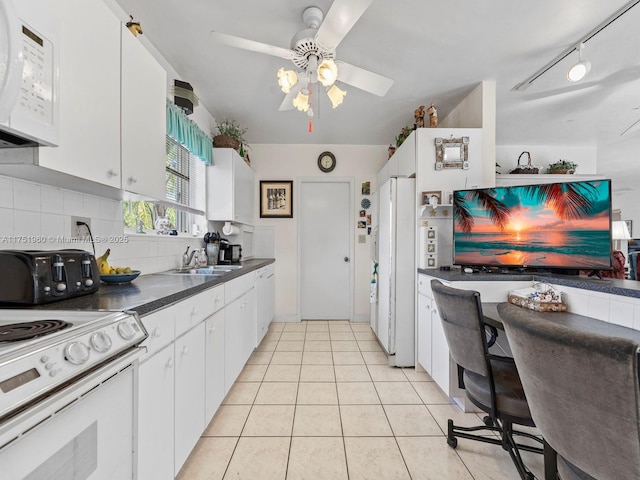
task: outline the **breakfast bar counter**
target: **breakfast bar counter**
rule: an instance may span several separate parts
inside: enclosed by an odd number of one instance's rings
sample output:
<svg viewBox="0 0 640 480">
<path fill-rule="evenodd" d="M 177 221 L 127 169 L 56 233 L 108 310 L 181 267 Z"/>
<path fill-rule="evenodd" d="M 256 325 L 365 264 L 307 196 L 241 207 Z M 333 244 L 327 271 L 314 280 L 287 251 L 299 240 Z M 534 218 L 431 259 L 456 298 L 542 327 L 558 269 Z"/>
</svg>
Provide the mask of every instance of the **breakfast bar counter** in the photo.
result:
<svg viewBox="0 0 640 480">
<path fill-rule="evenodd" d="M 521 273 L 517 272 L 501 273 L 492 273 L 481 271 L 473 273 L 465 273 L 455 266 L 448 271 L 443 271 L 436 269 L 418 269 L 419 273 L 440 279 L 449 282 L 490 282 L 494 281 L 509 282 L 517 282 L 530 281 L 543 282 L 567 287 L 635 298 L 640 298 L 640 281 L 606 278 L 600 279 L 579 275 L 564 275 L 549 273 Z"/>
</svg>

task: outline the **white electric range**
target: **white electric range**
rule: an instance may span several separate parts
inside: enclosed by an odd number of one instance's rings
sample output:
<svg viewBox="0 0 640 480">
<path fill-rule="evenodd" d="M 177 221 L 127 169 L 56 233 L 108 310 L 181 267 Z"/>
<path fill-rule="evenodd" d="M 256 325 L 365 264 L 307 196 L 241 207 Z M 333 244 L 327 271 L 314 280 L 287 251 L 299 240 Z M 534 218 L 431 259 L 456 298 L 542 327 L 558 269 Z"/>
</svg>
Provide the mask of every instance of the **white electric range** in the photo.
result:
<svg viewBox="0 0 640 480">
<path fill-rule="evenodd" d="M 136 405 L 138 346 L 148 335 L 135 314 L 119 312 L 28 309 L 0 309 L 0 470 L 2 478 L 40 480 L 55 478 L 105 480 L 132 478 L 135 450 L 135 435 L 134 422 Z M 57 477 L 50 477 L 53 471 L 60 472 Z M 66 476 L 73 470 L 75 476 Z"/>
</svg>

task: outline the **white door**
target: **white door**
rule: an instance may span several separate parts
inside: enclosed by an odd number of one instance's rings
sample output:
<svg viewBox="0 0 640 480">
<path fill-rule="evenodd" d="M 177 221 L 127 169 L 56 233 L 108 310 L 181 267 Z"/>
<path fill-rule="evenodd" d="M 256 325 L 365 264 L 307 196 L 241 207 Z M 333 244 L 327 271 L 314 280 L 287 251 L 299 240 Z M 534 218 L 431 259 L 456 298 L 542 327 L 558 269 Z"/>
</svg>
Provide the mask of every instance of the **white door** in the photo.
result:
<svg viewBox="0 0 640 480">
<path fill-rule="evenodd" d="M 352 271 L 353 230 L 352 181 L 332 179 L 325 181 L 302 180 L 300 184 L 299 235 L 300 273 L 300 305 L 301 319 L 313 319 L 328 320 L 351 319 Z"/>
</svg>

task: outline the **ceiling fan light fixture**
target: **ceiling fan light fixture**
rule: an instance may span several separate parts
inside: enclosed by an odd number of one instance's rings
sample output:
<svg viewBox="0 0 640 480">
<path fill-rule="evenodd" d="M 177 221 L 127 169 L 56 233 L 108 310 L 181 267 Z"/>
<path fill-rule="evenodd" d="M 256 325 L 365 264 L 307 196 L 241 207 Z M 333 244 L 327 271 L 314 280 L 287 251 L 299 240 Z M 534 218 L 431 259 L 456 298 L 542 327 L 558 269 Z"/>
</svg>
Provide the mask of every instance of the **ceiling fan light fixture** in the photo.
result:
<svg viewBox="0 0 640 480">
<path fill-rule="evenodd" d="M 567 80 L 573 83 L 577 82 L 583 79 L 589 72 L 591 68 L 591 62 L 582 60 L 582 50 L 585 43 L 581 43 L 578 48 L 579 57 L 579 61 L 571 66 L 567 72 Z"/>
<path fill-rule="evenodd" d="M 278 83 L 283 93 L 288 94 L 293 86 L 298 82 L 298 76 L 294 70 L 284 70 L 284 68 L 280 68 L 277 73 Z"/>
<path fill-rule="evenodd" d="M 344 97 L 347 92 L 341 89 L 335 84 L 327 91 L 327 95 L 331 102 L 334 109 L 340 105 L 343 101 Z"/>
<path fill-rule="evenodd" d="M 302 111 L 306 112 L 309 108 L 309 96 L 301 91 L 297 94 L 297 95 L 292 101 L 293 104 L 295 108 L 296 108 L 300 111 Z"/>
<path fill-rule="evenodd" d="M 330 59 L 324 59 L 318 67 L 317 72 L 318 80 L 323 86 L 328 87 L 334 84 L 337 79 L 338 70 L 336 64 L 334 60 L 329 58 Z"/>
</svg>

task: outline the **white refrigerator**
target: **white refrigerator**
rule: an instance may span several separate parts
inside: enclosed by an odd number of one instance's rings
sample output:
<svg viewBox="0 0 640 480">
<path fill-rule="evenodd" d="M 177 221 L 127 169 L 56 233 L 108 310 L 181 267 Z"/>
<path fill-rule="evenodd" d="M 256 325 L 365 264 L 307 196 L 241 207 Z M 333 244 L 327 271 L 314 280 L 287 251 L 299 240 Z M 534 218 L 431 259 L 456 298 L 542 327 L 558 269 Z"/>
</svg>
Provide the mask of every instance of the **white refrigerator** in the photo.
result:
<svg viewBox="0 0 640 480">
<path fill-rule="evenodd" d="M 389 365 L 401 367 L 415 366 L 415 288 L 416 276 L 415 253 L 416 206 L 415 179 L 407 178 L 392 178 L 379 188 L 378 195 L 377 257 L 378 269 L 377 313 L 377 326 L 374 330 L 389 359 Z"/>
</svg>

